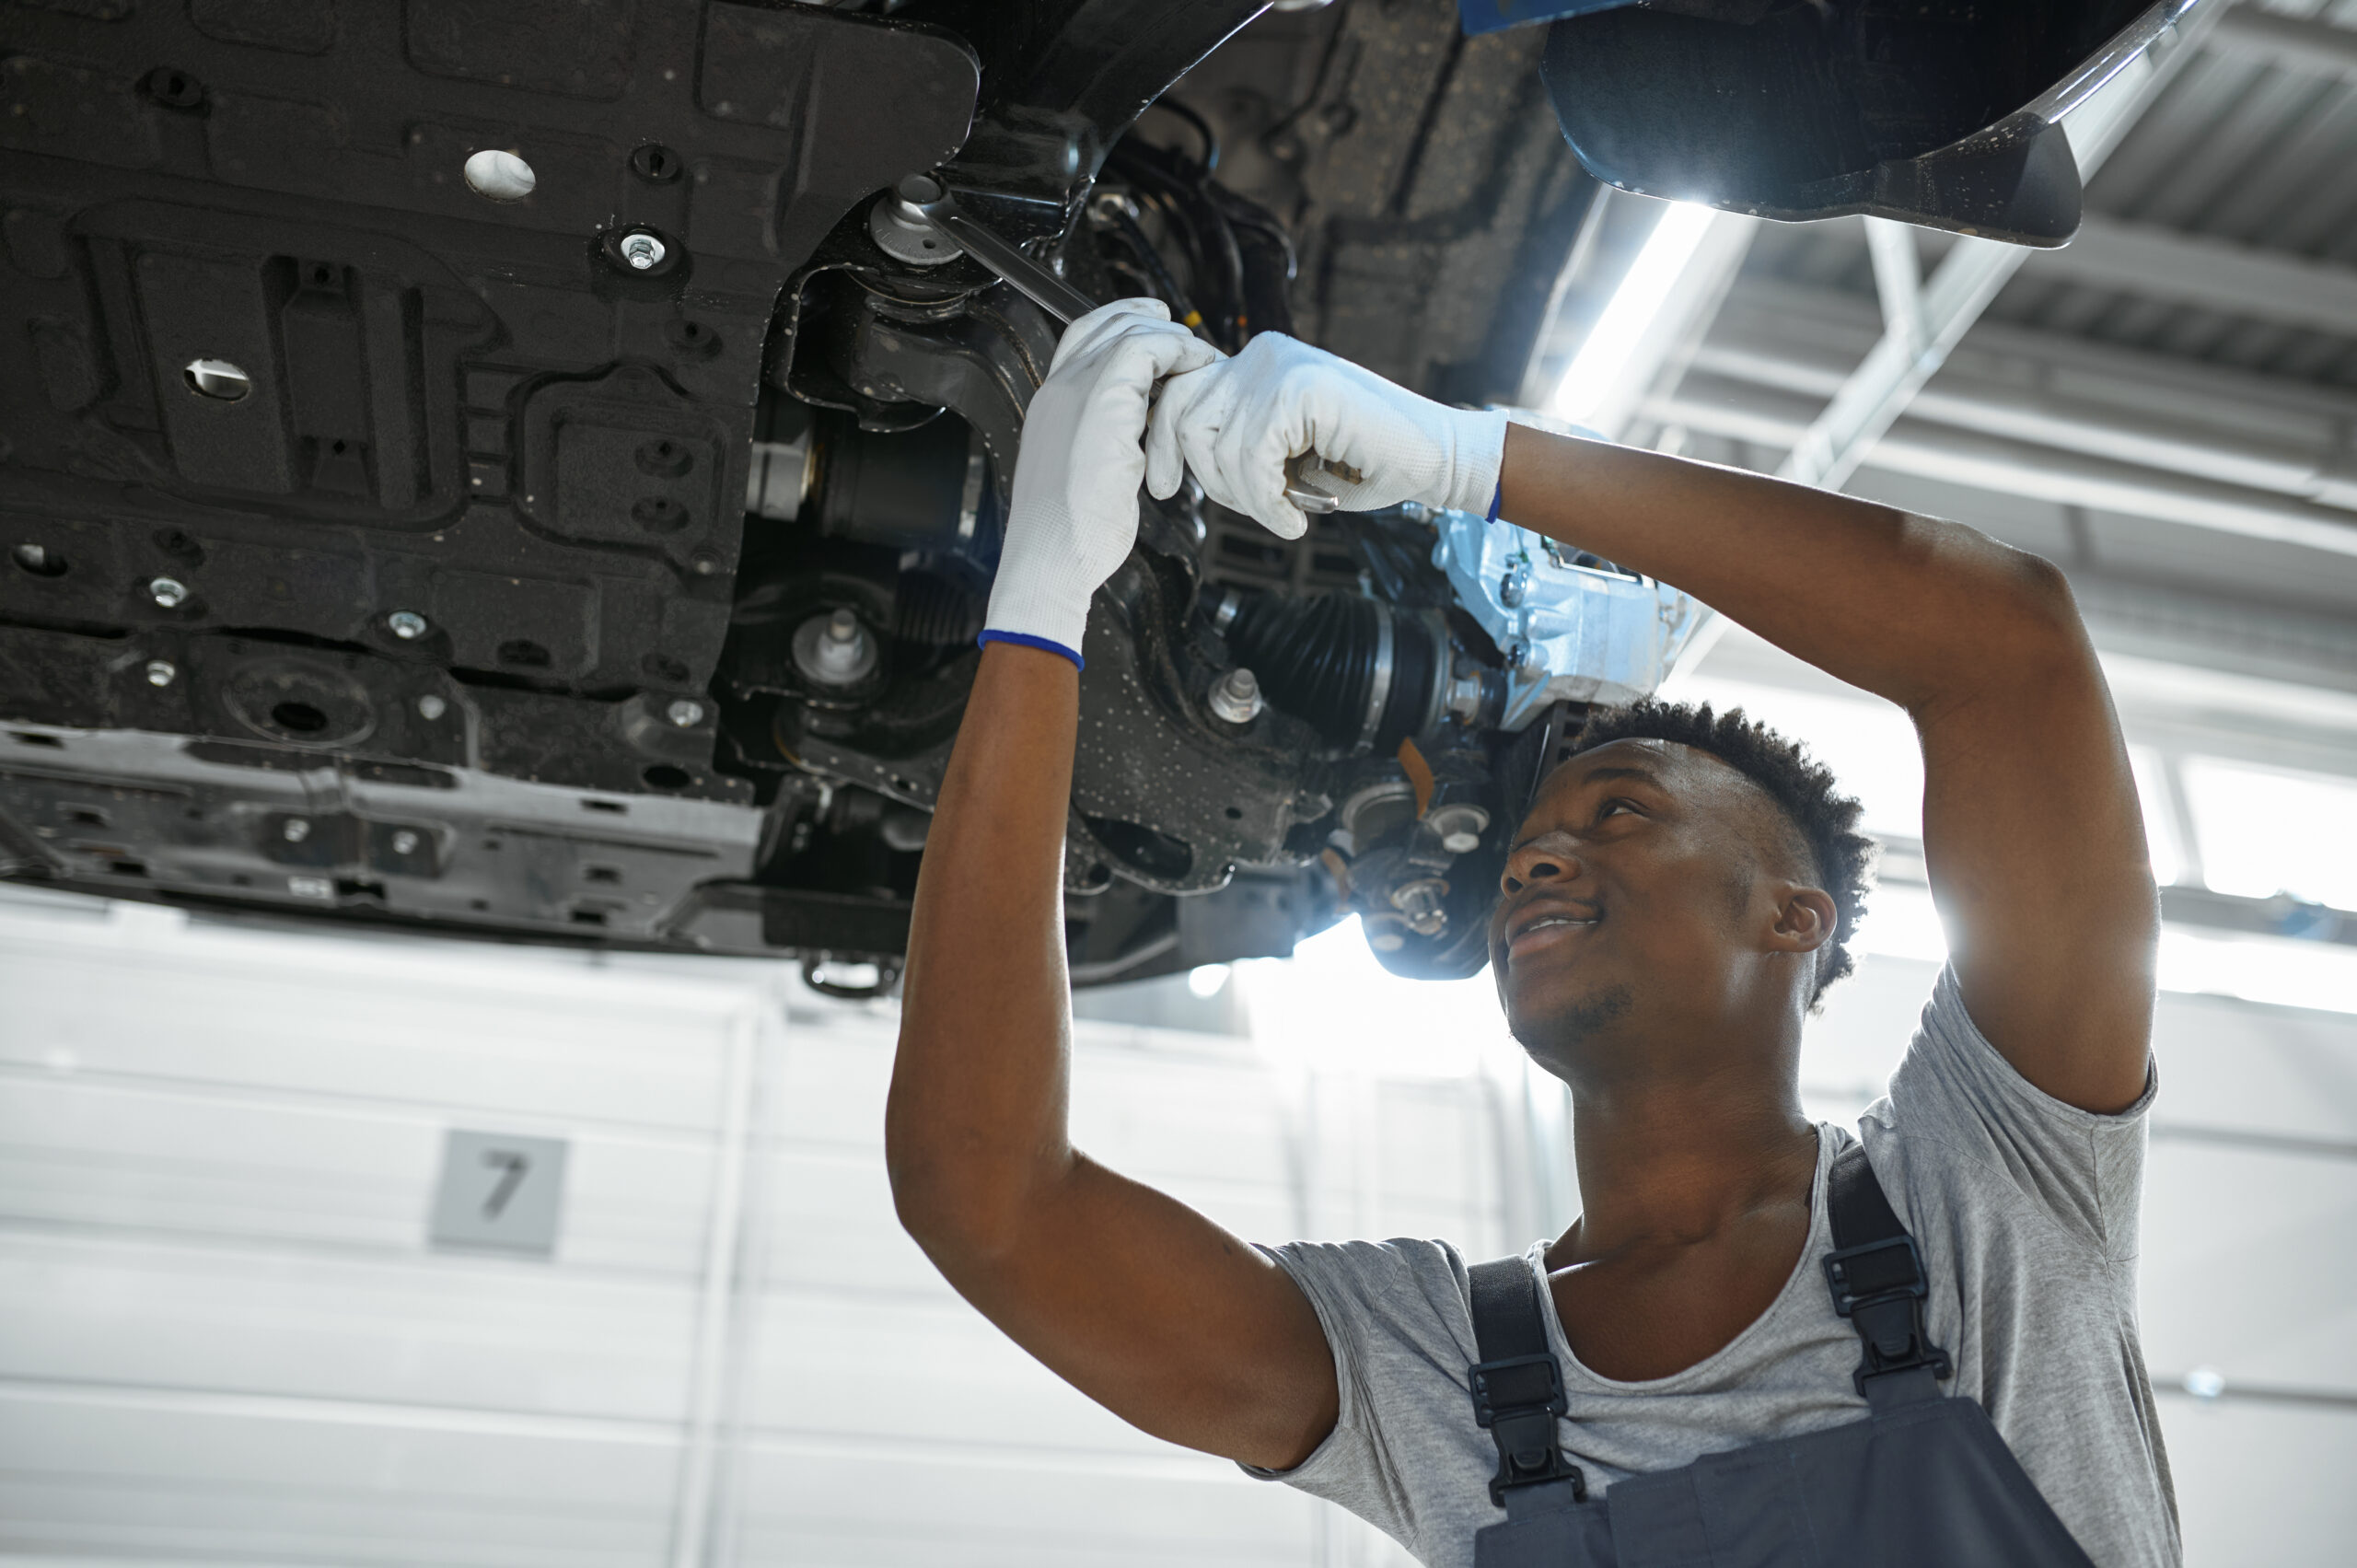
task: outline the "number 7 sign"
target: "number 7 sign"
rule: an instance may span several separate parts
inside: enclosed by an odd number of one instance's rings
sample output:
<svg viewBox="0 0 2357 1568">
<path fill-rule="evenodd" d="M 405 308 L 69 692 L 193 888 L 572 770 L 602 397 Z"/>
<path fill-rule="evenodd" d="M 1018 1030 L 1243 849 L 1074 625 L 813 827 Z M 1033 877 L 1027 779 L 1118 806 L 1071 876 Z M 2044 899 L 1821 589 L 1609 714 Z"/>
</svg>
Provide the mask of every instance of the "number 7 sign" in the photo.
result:
<svg viewBox="0 0 2357 1568">
<path fill-rule="evenodd" d="M 441 1169 L 428 1228 L 430 1241 L 436 1247 L 472 1250 L 490 1249 L 549 1257 L 553 1253 L 568 1145 L 563 1140 L 451 1129 L 446 1134 Z"/>
</svg>

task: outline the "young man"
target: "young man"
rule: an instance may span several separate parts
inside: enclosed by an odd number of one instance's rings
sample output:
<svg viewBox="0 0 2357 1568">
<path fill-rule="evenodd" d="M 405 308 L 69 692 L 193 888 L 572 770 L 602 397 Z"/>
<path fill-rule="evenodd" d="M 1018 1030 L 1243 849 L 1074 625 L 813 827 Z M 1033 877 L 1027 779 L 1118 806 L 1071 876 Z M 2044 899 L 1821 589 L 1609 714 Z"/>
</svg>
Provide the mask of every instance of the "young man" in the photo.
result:
<svg viewBox="0 0 2357 1568">
<path fill-rule="evenodd" d="M 929 842 L 918 898 L 887 1139 L 900 1214 L 956 1288 L 1043 1363 L 1133 1424 L 1341 1502 L 1434 1565 L 2168 1563 L 2179 1557 L 2173 1499 L 2134 1328 L 2134 1267 L 2157 908 L 2136 798 L 2100 671 L 2058 571 L 1968 529 L 1752 475 L 1537 431 L 1434 403 L 1273 334 L 1218 364 L 1145 302 L 1124 302 L 1075 323 L 1031 412 L 981 666 Z M 1490 935 L 1495 977 L 1516 1040 L 1572 1089 L 1581 1219 L 1524 1260 L 1472 1269 L 1443 1242 L 1254 1247 L 1073 1149 L 1065 1132 L 1068 999 L 1061 938 L 1060 847 L 1076 726 L 1075 656 L 1090 594 L 1131 548 L 1140 479 L 1167 494 L 1190 466 L 1211 495 L 1290 534 L 1306 523 L 1283 499 L 1285 459 L 1311 449 L 1363 473 L 1343 505 L 1430 504 L 1483 510 L 1681 587 L 1803 658 L 1909 711 L 1925 753 L 1925 858 L 1954 952 L 1888 1094 L 1854 1129 L 1806 1121 L 1795 1087 L 1803 1020 L 1848 959 L 1864 876 L 1854 810 L 1794 748 L 1736 720 L 1649 705 L 1605 716 L 1544 786 L 1515 838 Z"/>
</svg>

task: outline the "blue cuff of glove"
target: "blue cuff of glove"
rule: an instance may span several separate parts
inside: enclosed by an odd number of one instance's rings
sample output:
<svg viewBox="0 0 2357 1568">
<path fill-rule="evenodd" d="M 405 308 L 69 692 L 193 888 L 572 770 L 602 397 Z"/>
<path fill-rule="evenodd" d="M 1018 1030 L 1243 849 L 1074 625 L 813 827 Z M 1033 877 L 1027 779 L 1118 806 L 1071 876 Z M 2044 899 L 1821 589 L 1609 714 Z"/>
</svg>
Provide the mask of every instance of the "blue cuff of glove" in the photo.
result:
<svg viewBox="0 0 2357 1568">
<path fill-rule="evenodd" d="M 978 647 L 995 642 L 1035 648 L 1060 655 L 1074 663 L 1076 668 L 1085 669 L 1085 660 L 1079 652 L 1053 640 L 1028 633 L 985 629 L 977 638 Z"/>
<path fill-rule="evenodd" d="M 1503 500 L 1503 485 L 1501 481 L 1489 505 L 1486 517 L 1488 522 L 1494 523 L 1499 521 Z"/>
</svg>

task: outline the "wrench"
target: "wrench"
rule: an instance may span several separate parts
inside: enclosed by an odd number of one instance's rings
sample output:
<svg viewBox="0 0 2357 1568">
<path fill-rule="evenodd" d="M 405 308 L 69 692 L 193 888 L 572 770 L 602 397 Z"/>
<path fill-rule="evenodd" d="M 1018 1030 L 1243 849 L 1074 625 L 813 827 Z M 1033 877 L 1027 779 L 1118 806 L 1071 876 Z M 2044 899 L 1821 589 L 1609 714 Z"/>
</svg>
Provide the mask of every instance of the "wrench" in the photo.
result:
<svg viewBox="0 0 2357 1568">
<path fill-rule="evenodd" d="M 1067 325 L 1098 305 L 1016 246 L 964 213 L 944 183 L 920 173 L 903 179 L 894 192 L 903 215 L 927 223 L 938 234 Z M 1306 514 L 1326 515 L 1340 509 L 1338 497 L 1306 479 L 1306 470 L 1314 463 L 1353 482 L 1359 476 L 1309 452 L 1291 458 L 1285 466 L 1287 501 Z"/>
</svg>

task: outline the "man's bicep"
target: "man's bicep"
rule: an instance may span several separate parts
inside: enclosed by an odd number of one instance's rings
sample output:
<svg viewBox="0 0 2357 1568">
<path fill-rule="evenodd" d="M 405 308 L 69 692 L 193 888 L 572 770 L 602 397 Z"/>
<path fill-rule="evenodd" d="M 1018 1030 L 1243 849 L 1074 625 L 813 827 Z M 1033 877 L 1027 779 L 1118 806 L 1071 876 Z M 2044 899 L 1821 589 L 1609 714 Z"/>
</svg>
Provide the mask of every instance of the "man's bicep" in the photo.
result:
<svg viewBox="0 0 2357 1568">
<path fill-rule="evenodd" d="M 1300 1462 L 1333 1427 L 1340 1405 L 1333 1354 L 1316 1312 L 1299 1285 L 1269 1257 L 1178 1200 L 1079 1156 L 1072 1174 L 1046 1197 L 1001 1256 L 944 1268 L 961 1294 L 1036 1358 L 1113 1413 L 1155 1436 L 1263 1469 L 1283 1469 Z"/>
<path fill-rule="evenodd" d="M 1925 857 L 1966 1004 L 1989 1040 L 2035 1086 L 2086 1110 L 2114 1111 L 2132 1102 L 2143 1090 L 2149 1040 L 2157 905 L 2132 772 L 2095 655 L 2074 620 L 2027 650 L 2010 650 L 1968 689 L 1926 705 L 1916 716 L 1926 761 Z"/>
</svg>

